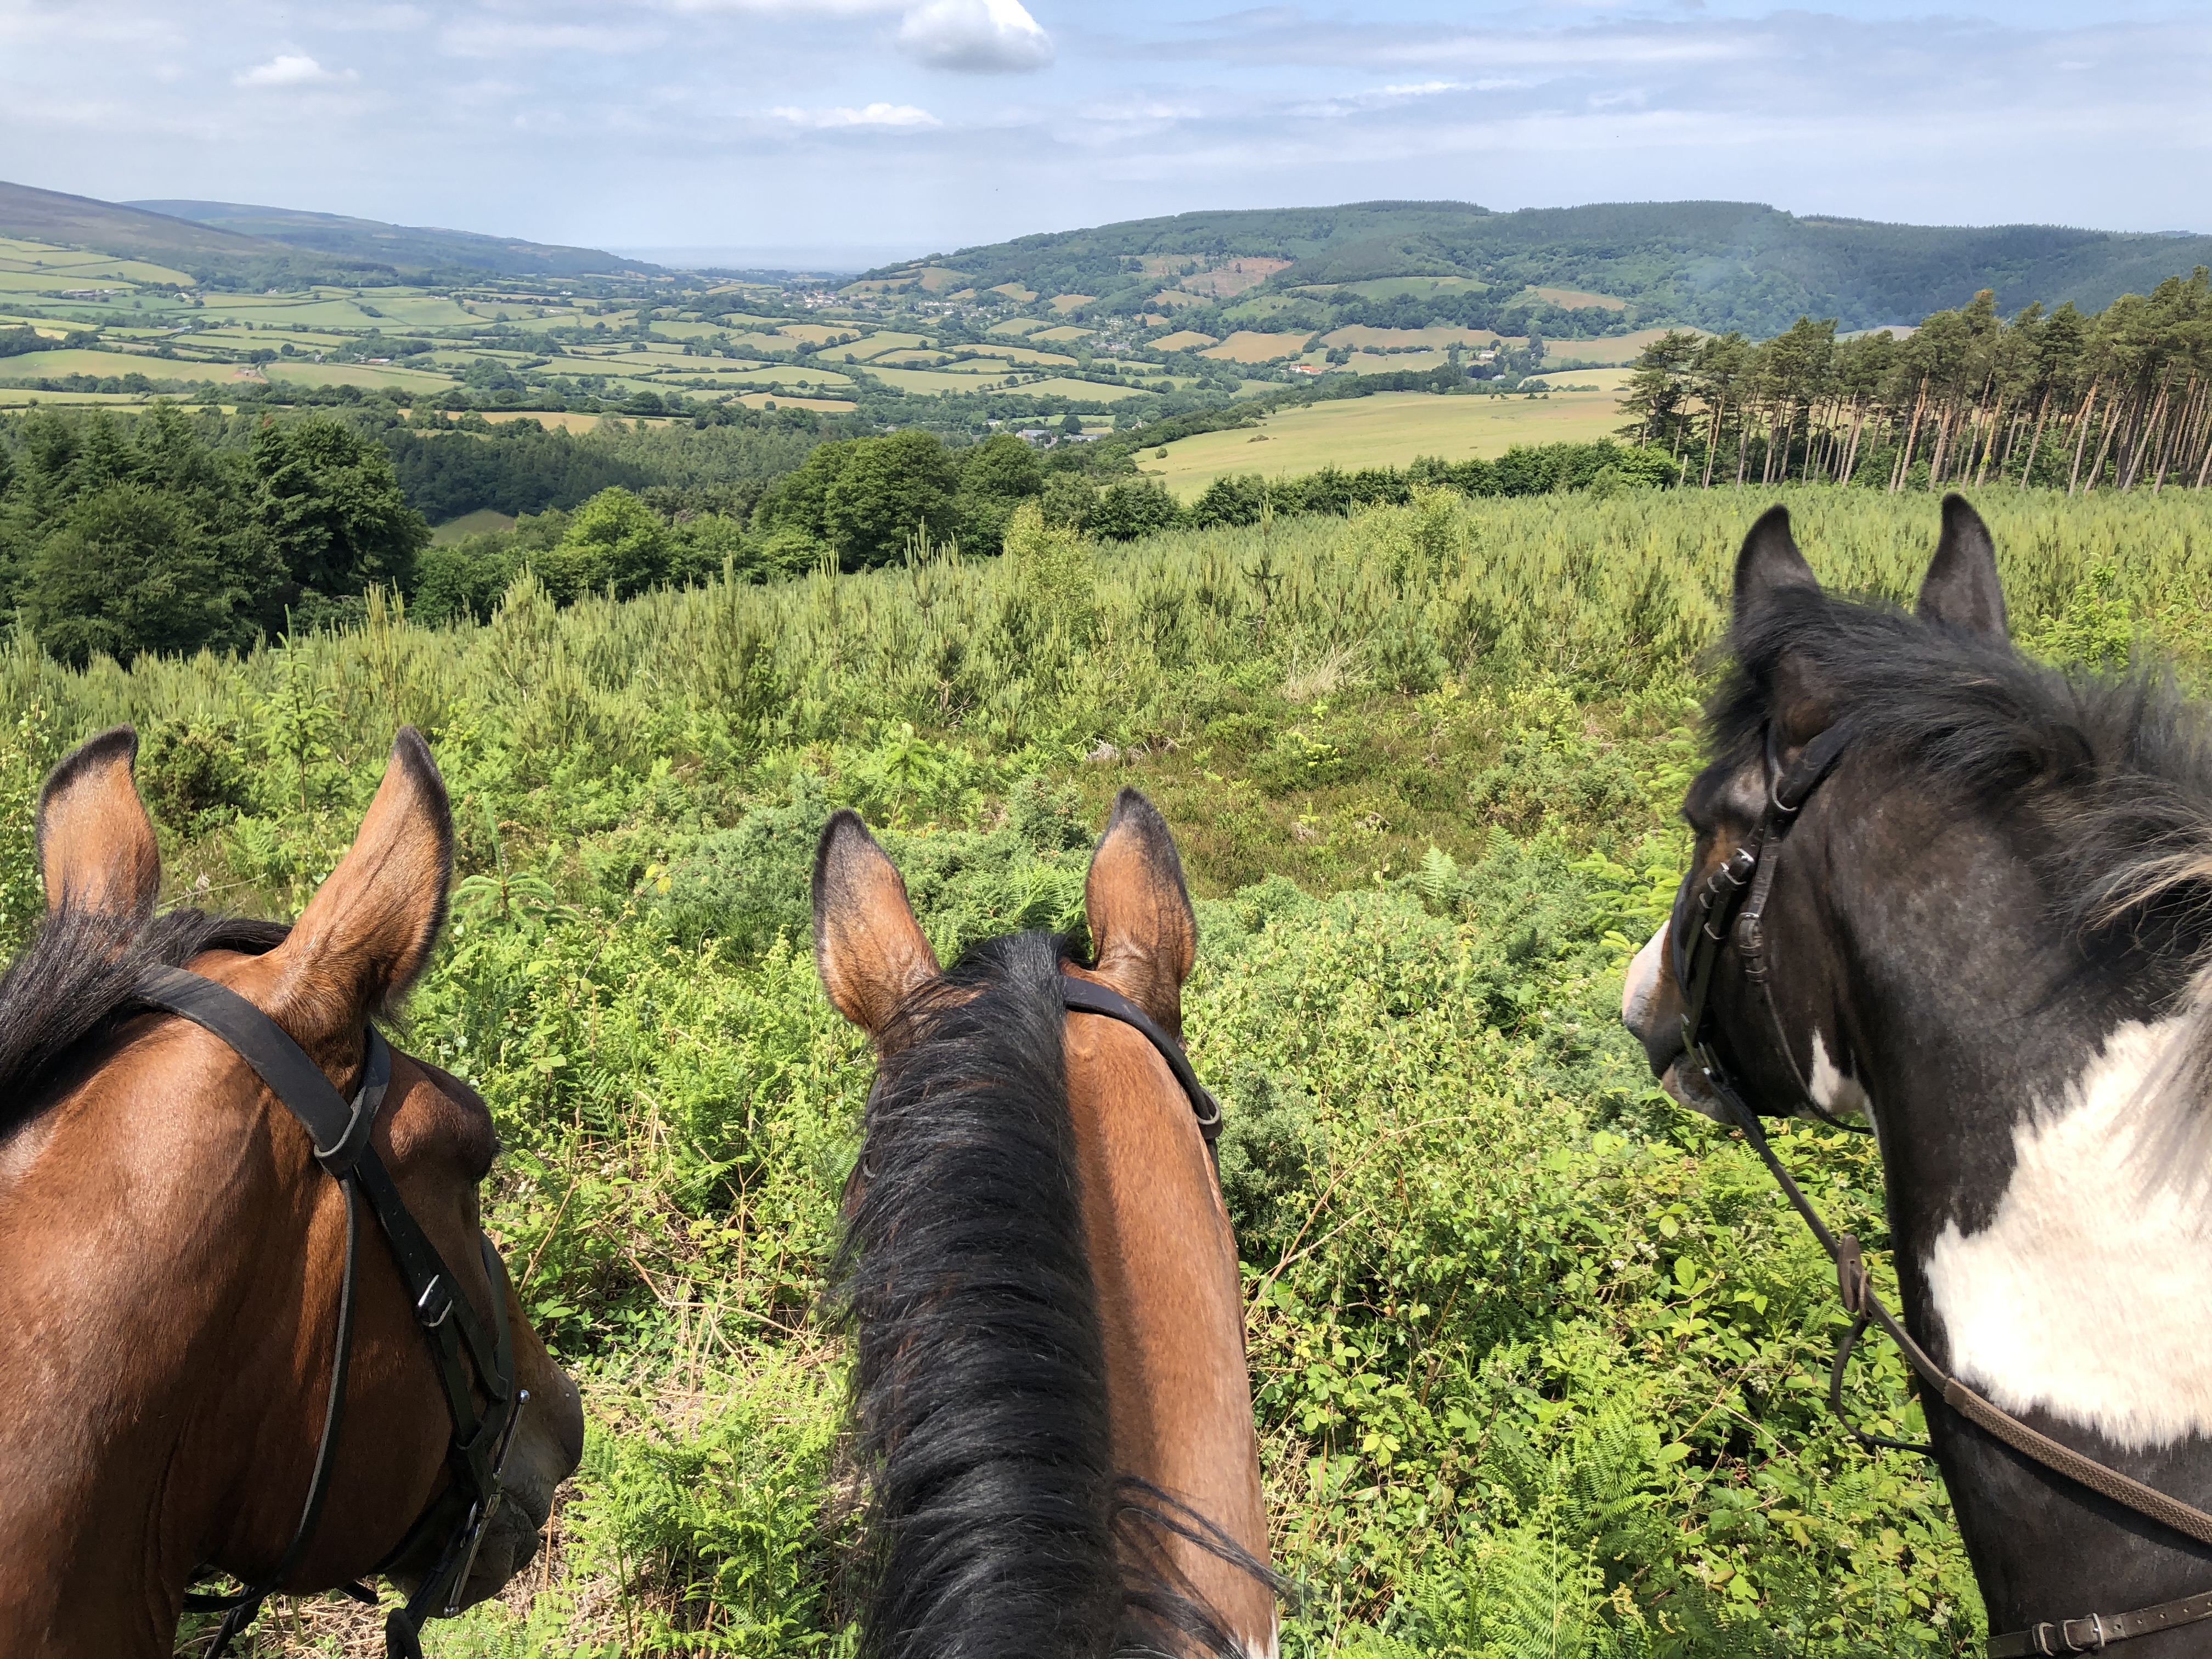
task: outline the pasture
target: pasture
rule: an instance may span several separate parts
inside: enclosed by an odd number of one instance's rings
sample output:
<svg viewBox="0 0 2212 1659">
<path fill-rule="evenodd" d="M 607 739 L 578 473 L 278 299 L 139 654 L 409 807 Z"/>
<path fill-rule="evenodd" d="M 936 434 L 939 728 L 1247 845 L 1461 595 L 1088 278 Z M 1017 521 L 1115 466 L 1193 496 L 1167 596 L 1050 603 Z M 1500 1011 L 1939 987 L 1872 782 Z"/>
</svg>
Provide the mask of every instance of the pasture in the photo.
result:
<svg viewBox="0 0 2212 1659">
<path fill-rule="evenodd" d="M 1219 477 L 1248 472 L 1270 477 L 1311 472 L 1322 467 L 1404 466 L 1419 456 L 1494 458 L 1515 445 L 1565 441 L 1587 441 L 1612 434 L 1620 423 L 1612 390 L 1591 392 L 1553 392 L 1547 398 L 1443 395 L 1420 392 L 1385 392 L 1292 407 L 1271 414 L 1255 428 L 1231 428 L 1182 439 L 1168 446 L 1164 460 L 1140 451 L 1139 465 L 1182 499 L 1191 499 Z M 1406 364 L 1412 359 L 1382 359 L 1384 363 Z"/>
<path fill-rule="evenodd" d="M 483 1087 L 505 1144 L 486 1208 L 529 1312 L 585 1389 L 592 1437 L 546 1558 L 497 1602 L 428 1633 L 441 1659 L 848 1652 L 837 1453 L 843 1354 L 816 1300 L 870 1066 L 817 988 L 805 947 L 813 829 L 840 803 L 879 825 L 940 952 L 1007 928 L 1074 921 L 1090 838 L 1115 788 L 1141 786 L 1175 827 L 1200 905 L 1200 963 L 1185 1006 L 1195 1065 L 1229 1104 L 1222 1183 L 1239 1235 L 1265 1475 L 1277 1556 L 1302 1592 L 1282 1636 L 1294 1656 L 1967 1654 L 1981 1620 L 1942 1491 L 1917 1461 L 1861 1454 L 1825 1414 L 1820 1372 L 1839 1323 L 1830 1273 L 1740 1143 L 1660 1097 L 1615 1018 L 1621 962 L 1671 897 L 1701 658 L 1723 618 L 1732 551 L 1764 494 L 1462 501 L 1446 494 L 1359 516 L 1167 536 L 1087 556 L 1043 586 L 1021 560 L 951 562 L 554 608 L 526 577 L 488 625 L 426 632 L 379 603 L 362 628 L 252 653 L 64 671 L 15 645 L 0 661 L 0 921 L 18 930 L 36 897 L 25 804 L 42 768 L 82 733 L 135 719 L 173 892 L 289 915 L 358 817 L 396 722 L 424 727 L 452 791 L 465 885 L 448 939 L 411 1007 L 409 1044 Z M 2151 633 L 2201 685 L 2209 663 L 2194 618 L 2212 578 L 2198 501 L 1991 493 L 1987 501 L 2022 642 L 2056 653 Z M 1934 535 L 1930 497 L 1787 491 L 1815 566 L 1834 584 L 1906 596 Z M 1879 1178 L 1865 1145 L 1801 1128 L 1783 1138 L 1831 1211 L 1881 1247 Z M 366 1650 L 375 1615 L 328 1601 L 264 1621 L 262 1656 Z M 1876 1349 L 1852 1381 L 1855 1409 L 1888 1433 L 1919 1429 L 1894 1355 Z M 161 756 L 234 754 L 210 773 Z"/>
</svg>

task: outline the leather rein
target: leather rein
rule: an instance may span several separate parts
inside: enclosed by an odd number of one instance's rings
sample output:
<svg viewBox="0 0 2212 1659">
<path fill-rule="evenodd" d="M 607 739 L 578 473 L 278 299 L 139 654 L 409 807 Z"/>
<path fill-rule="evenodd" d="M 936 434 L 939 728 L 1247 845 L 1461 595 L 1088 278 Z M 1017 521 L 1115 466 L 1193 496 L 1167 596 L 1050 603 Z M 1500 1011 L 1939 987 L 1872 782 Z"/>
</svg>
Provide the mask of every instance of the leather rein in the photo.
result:
<svg viewBox="0 0 2212 1659">
<path fill-rule="evenodd" d="M 199 1024 L 232 1048 L 308 1132 L 317 1162 L 337 1182 L 346 1200 L 346 1233 L 331 1377 L 321 1437 L 305 1504 L 289 1544 L 272 1567 L 232 1594 L 186 1594 L 185 1608 L 225 1613 L 205 1659 L 219 1659 L 304 1559 L 327 1497 L 344 1407 L 352 1342 L 361 1212 L 365 1200 L 389 1244 L 445 1397 L 453 1428 L 447 1461 L 453 1479 L 371 1573 L 382 1574 L 444 1535 L 435 1562 L 404 1606 L 392 1608 L 385 1622 L 388 1659 L 422 1659 L 418 1632 L 428 1619 L 455 1614 L 485 1533 L 501 1504 L 503 1468 L 530 1393 L 517 1388 L 504 1263 L 487 1237 L 478 1243 L 492 1293 L 492 1329 L 488 1333 L 451 1270 L 411 1213 L 370 1140 L 392 1075 L 390 1045 L 372 1025 L 359 1085 L 349 1103 L 308 1055 L 266 1013 L 225 986 L 181 969 L 148 969 L 137 988 L 137 1000 Z M 358 1583 L 344 1588 L 354 1599 L 374 1606 L 374 1595 Z M 489 1404 L 479 1413 L 473 1389 L 481 1389 Z"/>
<path fill-rule="evenodd" d="M 1960 1416 L 2035 1462 L 2183 1537 L 2212 1547 L 2212 1515 L 2152 1488 L 2051 1439 L 1997 1407 L 1943 1369 L 1909 1334 L 1873 1290 L 1857 1237 L 1830 1230 L 1776 1154 L 1754 1110 L 1717 1054 L 1711 994 L 1719 957 L 1732 944 L 1807 1106 L 1832 1126 L 1866 1133 L 1832 1117 L 1814 1098 L 1800 1070 L 1773 1002 L 1767 963 L 1764 916 L 1788 834 L 1809 796 L 1835 766 L 1850 740 L 1847 726 L 1821 732 L 1784 767 L 1771 726 L 1766 735 L 1765 801 L 1751 834 L 1696 890 L 1691 932 L 1684 937 L 1682 909 L 1692 895 L 1687 876 L 1669 930 L 1676 979 L 1685 995 L 1685 1050 L 1836 1268 L 1841 1301 L 1854 1320 L 1830 1370 L 1831 1412 L 1859 1442 L 1933 1456 L 1932 1448 L 1868 1433 L 1853 1425 L 1844 1411 L 1841 1390 L 1851 1354 L 1870 1323 L 1879 1326 L 1899 1346 L 1923 1384 Z M 2212 1590 L 2125 1613 L 2089 1613 L 1989 1638 L 1988 1659 L 2095 1652 L 2115 1642 L 2212 1619 Z"/>
</svg>

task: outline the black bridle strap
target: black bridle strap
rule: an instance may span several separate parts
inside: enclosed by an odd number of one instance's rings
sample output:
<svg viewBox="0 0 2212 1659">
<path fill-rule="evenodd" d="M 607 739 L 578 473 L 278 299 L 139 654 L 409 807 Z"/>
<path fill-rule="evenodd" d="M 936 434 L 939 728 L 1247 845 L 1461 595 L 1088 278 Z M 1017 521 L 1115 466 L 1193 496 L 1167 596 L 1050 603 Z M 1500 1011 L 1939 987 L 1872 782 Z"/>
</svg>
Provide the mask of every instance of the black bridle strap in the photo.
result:
<svg viewBox="0 0 2212 1659">
<path fill-rule="evenodd" d="M 389 1085 L 392 1053 L 381 1033 L 369 1027 L 362 1085 L 349 1106 L 307 1053 L 262 1010 L 222 984 L 179 969 L 147 969 L 137 989 L 141 1001 L 198 1024 L 231 1047 L 307 1132 L 318 1162 L 339 1182 L 347 1202 L 347 1243 L 331 1392 L 313 1480 L 300 1524 L 275 1570 L 238 1595 L 186 1595 L 187 1608 L 227 1611 L 207 1659 L 217 1659 L 304 1556 L 326 1497 L 350 1358 L 360 1202 L 365 1199 L 384 1232 L 430 1352 L 453 1425 L 447 1460 L 453 1480 L 376 1571 L 386 1571 L 458 1513 L 452 1537 L 406 1607 L 387 1618 L 387 1648 L 394 1655 L 420 1656 L 416 1633 L 425 1619 L 456 1611 L 484 1530 L 499 1509 L 504 1464 L 527 1392 L 517 1389 L 504 1264 L 486 1238 L 478 1241 L 492 1297 L 493 1332 L 488 1333 L 437 1249 L 417 1224 L 370 1141 Z M 470 1370 L 489 1403 L 478 1413 Z M 346 1593 L 373 1601 L 366 1590 L 351 1586 Z"/>
<path fill-rule="evenodd" d="M 1836 1267 L 1841 1301 L 1855 1321 L 1831 1371 L 1831 1404 L 1861 1443 L 1932 1455 L 1933 1449 L 1867 1434 L 1843 1418 L 1840 1384 L 1850 1352 L 1870 1321 L 1896 1343 L 1923 1383 L 1960 1416 L 2039 1465 L 2184 1537 L 2212 1547 L 2212 1514 L 2174 1498 L 2055 1441 L 2000 1408 L 1940 1366 L 1874 1292 L 1856 1237 L 1829 1229 L 1771 1146 L 1757 1114 L 1737 1090 L 1705 1036 L 1711 1018 L 1709 998 L 1717 959 L 1733 933 L 1741 952 L 1747 942 L 1735 923 L 1747 894 L 1755 896 L 1762 912 L 1783 839 L 1812 791 L 1832 768 L 1850 739 L 1847 727 L 1837 726 L 1814 740 L 1770 787 L 1768 804 L 1747 841 L 1706 881 L 1689 951 L 1684 1036 L 1686 1053 L 1697 1060 L 1710 1086 Z M 1989 1659 L 2098 1650 L 2110 1642 L 2212 1618 L 2212 1593 L 2122 1614 L 2093 1614 L 1989 1638 Z M 1753 911 L 1747 970 L 1765 993 L 1764 941 Z M 1788 1047 L 1776 1017 L 1776 1036 Z"/>
<path fill-rule="evenodd" d="M 1200 1133 L 1211 1152 L 1222 1131 L 1223 1114 L 1218 1102 L 1198 1079 L 1180 1042 L 1137 1006 L 1117 992 L 1094 981 L 1062 974 L 1062 1004 L 1067 1010 L 1104 1017 L 1130 1026 L 1146 1038 L 1161 1057 L 1188 1098 Z"/>
</svg>

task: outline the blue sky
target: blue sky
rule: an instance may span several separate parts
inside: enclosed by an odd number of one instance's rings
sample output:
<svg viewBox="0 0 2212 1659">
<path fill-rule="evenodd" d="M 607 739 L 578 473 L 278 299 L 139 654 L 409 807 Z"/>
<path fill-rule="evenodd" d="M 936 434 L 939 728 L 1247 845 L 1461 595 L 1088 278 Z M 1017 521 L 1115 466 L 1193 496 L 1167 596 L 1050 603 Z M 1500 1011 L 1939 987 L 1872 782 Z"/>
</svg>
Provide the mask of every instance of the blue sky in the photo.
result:
<svg viewBox="0 0 2212 1659">
<path fill-rule="evenodd" d="M 1873 0 L 1790 9 L 1723 0 L 1521 6 L 1374 0 L 1356 6 L 1173 4 L 1145 0 L 441 0 L 427 4 L 243 0 L 0 0 L 0 178 L 112 198 L 198 198 L 272 204 L 625 249 L 689 248 L 862 264 L 1036 231 L 1197 209 L 1448 197 L 1504 208 L 1621 199 L 1749 198 L 1792 210 L 1923 222 L 2057 222 L 2122 229 L 2212 230 L 2212 8 L 2118 0 L 1926 8 Z"/>
</svg>

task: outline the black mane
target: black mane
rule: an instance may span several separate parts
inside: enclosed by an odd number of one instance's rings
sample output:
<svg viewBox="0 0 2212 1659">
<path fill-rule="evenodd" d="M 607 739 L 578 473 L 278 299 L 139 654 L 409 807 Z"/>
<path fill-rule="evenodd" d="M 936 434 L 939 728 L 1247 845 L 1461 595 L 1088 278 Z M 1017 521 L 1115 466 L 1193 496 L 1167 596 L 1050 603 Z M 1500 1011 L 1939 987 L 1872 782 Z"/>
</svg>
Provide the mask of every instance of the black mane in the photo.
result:
<svg viewBox="0 0 2212 1659">
<path fill-rule="evenodd" d="M 212 915 L 193 909 L 173 910 L 142 921 L 111 911 L 70 908 L 50 914 L 0 979 L 0 1134 L 5 1134 L 38 1114 L 50 1085 L 78 1049 L 145 1006 L 135 995 L 140 973 L 152 966 L 181 966 L 203 951 L 220 948 L 258 955 L 276 946 L 290 931 L 280 924 Z"/>
<path fill-rule="evenodd" d="M 2204 714 L 2162 672 L 2064 673 L 2033 662 L 2004 644 L 1935 624 L 1881 604 L 1848 602 L 1807 588 L 1778 594 L 1732 634 L 1735 661 L 1707 713 L 1714 758 L 1741 764 L 1758 757 L 1778 673 L 1808 684 L 1852 730 L 1851 753 L 1876 752 L 1898 771 L 1996 812 L 2033 814 L 2053 930 L 2077 945 L 2080 966 L 2116 975 L 2197 972 L 2212 955 L 2212 755 Z"/>
<path fill-rule="evenodd" d="M 1060 979 L 1066 941 L 1028 933 L 981 945 L 902 1010 L 868 1109 L 865 1152 L 836 1268 L 842 1312 L 859 1329 L 853 1404 L 859 1457 L 869 1480 L 872 1589 L 863 1613 L 863 1650 L 876 1659 L 1088 1659 L 1118 1650 L 1159 1652 L 1170 1629 L 1218 1653 L 1237 1651 L 1217 1622 L 1169 1582 L 1164 1562 L 1125 1581 L 1114 1542 L 1133 1525 L 1178 1531 L 1235 1559 L 1211 1528 L 1113 1469 L 1102 1332 L 1082 1222 L 1080 1176 L 1067 1097 Z"/>
</svg>

